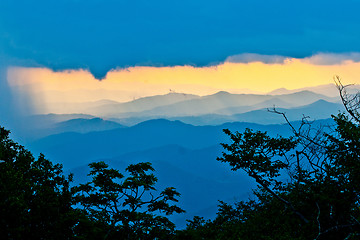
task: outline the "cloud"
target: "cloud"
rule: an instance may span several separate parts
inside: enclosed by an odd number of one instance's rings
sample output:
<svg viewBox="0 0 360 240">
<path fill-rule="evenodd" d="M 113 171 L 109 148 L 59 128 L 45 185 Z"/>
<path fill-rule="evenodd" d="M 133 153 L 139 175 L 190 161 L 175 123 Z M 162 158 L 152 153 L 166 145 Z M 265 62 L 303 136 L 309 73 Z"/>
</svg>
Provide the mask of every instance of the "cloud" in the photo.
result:
<svg viewBox="0 0 360 240">
<path fill-rule="evenodd" d="M 214 93 L 222 90 L 239 93 L 244 88 L 256 92 L 268 92 L 278 88 L 296 89 L 332 83 L 333 76 L 338 75 L 342 77 L 345 83 L 360 83 L 360 69 L 359 52 L 349 54 L 318 54 L 310 57 L 300 58 L 253 54 L 245 54 L 229 57 L 225 62 L 212 66 L 203 67 L 189 66 L 164 66 L 160 67 L 148 66 L 138 66 L 112 70 L 108 72 L 103 80 L 99 81 L 87 70 L 55 71 L 48 68 L 28 68 L 18 67 L 8 69 L 8 80 L 13 90 L 22 89 L 30 95 L 34 104 L 39 112 L 54 112 L 53 103 L 65 102 L 69 103 L 93 101 L 104 99 L 119 101 L 129 101 L 134 98 L 168 93 L 170 88 L 178 92 L 205 95 Z"/>
<path fill-rule="evenodd" d="M 242 53 L 244 54 L 240 54 L 228 57 L 225 61 L 225 62 L 236 63 L 242 63 L 261 62 L 267 64 L 283 64 L 287 58 L 287 57 L 276 55 L 265 55 L 250 53 Z"/>
<path fill-rule="evenodd" d="M 312 56 L 304 58 L 303 61 L 311 64 L 318 65 L 331 65 L 342 64 L 348 61 L 359 62 L 360 62 L 360 53 L 358 52 L 353 52 L 351 53 L 322 53 L 316 54 Z"/>
<path fill-rule="evenodd" d="M 177 1 L 160 0 L 156 1 L 141 0 L 133 1 L 96 0 L 58 1 L 40 0 L 36 1 L 16 0 L 12 1 L 0 1 L 0 52 L 17 59 L 23 60 L 24 65 L 33 67 L 37 64 L 55 70 L 87 68 L 97 79 L 102 79 L 111 68 L 142 65 L 146 63 L 158 63 L 167 66 L 183 65 L 206 66 L 213 62 L 222 62 L 229 56 L 246 52 L 302 58 L 310 55 L 314 52 L 360 52 L 360 18 L 358 17 L 359 1 L 349 1 L 339 4 L 334 1 L 321 0 L 317 1 L 304 0 L 294 8 L 292 1 L 248 1 L 228 0 L 223 2 L 210 0 L 189 1 L 191 0 Z M 279 61 L 283 59 L 271 59 L 264 59 L 264 62 Z"/>
<path fill-rule="evenodd" d="M 314 65 L 334 65 L 343 64 L 350 61 L 355 63 L 360 61 L 360 52 L 352 52 L 348 53 L 318 53 L 308 57 L 300 58 L 295 58 L 277 55 L 266 55 L 250 53 L 246 53 L 230 56 L 226 58 L 225 62 L 234 63 L 247 63 L 260 62 L 266 64 L 284 64 L 287 62 L 295 60 Z"/>
</svg>

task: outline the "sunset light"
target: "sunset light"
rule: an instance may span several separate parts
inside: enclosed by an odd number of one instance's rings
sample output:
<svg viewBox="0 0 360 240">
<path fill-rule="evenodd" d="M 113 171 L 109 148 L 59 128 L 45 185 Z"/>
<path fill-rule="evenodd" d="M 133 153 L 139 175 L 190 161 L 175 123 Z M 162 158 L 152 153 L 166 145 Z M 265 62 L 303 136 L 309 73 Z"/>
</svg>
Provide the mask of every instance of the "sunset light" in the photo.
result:
<svg viewBox="0 0 360 240">
<path fill-rule="evenodd" d="M 51 104 L 63 102 L 77 102 L 96 101 L 105 99 L 123 102 L 130 101 L 141 97 L 166 94 L 172 92 L 194 94 L 202 96 L 212 94 L 221 91 L 227 91 L 233 93 L 266 93 L 279 88 L 296 89 L 334 83 L 333 79 L 334 75 L 339 75 L 349 83 L 356 84 L 360 83 L 360 62 L 355 62 L 350 59 L 341 63 L 321 65 L 310 62 L 306 59 L 286 58 L 283 63 L 265 63 L 258 61 L 243 63 L 226 62 L 214 66 L 204 67 L 185 66 L 163 67 L 139 66 L 113 70 L 109 71 L 104 79 L 98 81 L 88 70 L 69 70 L 56 72 L 46 68 L 29 68 L 13 67 L 8 69 L 8 82 L 14 91 L 26 91 L 33 97 L 47 106 L 47 111 L 51 111 Z"/>
</svg>

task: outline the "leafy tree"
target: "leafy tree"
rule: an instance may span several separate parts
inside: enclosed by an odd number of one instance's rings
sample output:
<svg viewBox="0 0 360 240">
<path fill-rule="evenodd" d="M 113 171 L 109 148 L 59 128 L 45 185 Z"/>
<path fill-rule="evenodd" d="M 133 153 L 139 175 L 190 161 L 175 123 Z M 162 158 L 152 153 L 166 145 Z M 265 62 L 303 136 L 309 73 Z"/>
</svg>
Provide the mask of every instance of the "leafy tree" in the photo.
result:
<svg viewBox="0 0 360 240">
<path fill-rule="evenodd" d="M 73 176 L 64 177 L 61 164 L 53 164 L 42 155 L 36 158 L 26 149 L 9 138 L 10 131 L 0 128 L 0 239 L 153 239 L 168 239 L 175 231 L 175 225 L 166 218 L 170 214 L 184 212 L 178 207 L 169 203 L 178 202 L 177 198 L 180 194 L 170 187 L 157 194 L 154 186 L 157 180 L 155 176 L 149 172 L 154 171 L 150 163 L 132 164 L 125 169 L 130 174 L 126 178 L 117 170 L 108 168 L 106 164 L 102 162 L 89 164 L 93 170 L 89 173 L 93 178 L 92 182 L 69 188 Z"/>
<path fill-rule="evenodd" d="M 180 194 L 171 187 L 167 188 L 157 195 L 155 193 L 155 185 L 157 178 L 150 172 L 154 170 L 150 163 L 141 163 L 129 165 L 126 170 L 130 175 L 125 178 L 117 169 L 108 168 L 108 165 L 103 162 L 97 162 L 89 165 L 92 169 L 89 174 L 92 178 L 92 181 L 74 188 L 76 195 L 76 201 L 82 206 L 84 211 L 92 221 L 102 227 L 104 239 L 167 239 L 174 233 L 175 225 L 165 216 L 171 214 L 185 212 L 175 205 L 171 205 L 170 202 L 178 202 L 177 198 Z"/>
<path fill-rule="evenodd" d="M 76 223 L 75 213 L 71 206 L 72 195 L 70 191 L 69 184 L 71 177 L 67 178 L 63 175 L 61 165 L 58 164 L 54 165 L 41 154 L 36 160 L 32 154 L 23 147 L 12 141 L 9 137 L 10 132 L 0 127 L 0 219 L 0 239 L 67 239 L 72 238 L 73 234 L 72 230 Z"/>
<path fill-rule="evenodd" d="M 341 113 L 332 117 L 334 121 L 334 126 L 317 126 L 304 118 L 299 127 L 295 127 L 287 119 L 285 114 L 273 109 L 271 111 L 278 114 L 282 114 L 293 131 L 293 136 L 285 138 L 280 136 L 271 137 L 265 132 L 254 131 L 249 129 L 242 133 L 224 130 L 231 140 L 229 144 L 222 144 L 225 150 L 218 160 L 229 164 L 234 171 L 243 170 L 258 183 L 258 188 L 254 192 L 255 200 L 244 201 L 231 205 L 221 202 L 217 216 L 213 221 L 205 221 L 198 217 L 189 222 L 187 229 L 177 235 L 191 239 L 358 239 L 360 234 L 360 120 L 358 112 L 359 100 L 358 94 L 352 96 L 344 90 L 344 86 L 338 81 L 339 88 L 343 102 L 349 114 Z"/>
</svg>

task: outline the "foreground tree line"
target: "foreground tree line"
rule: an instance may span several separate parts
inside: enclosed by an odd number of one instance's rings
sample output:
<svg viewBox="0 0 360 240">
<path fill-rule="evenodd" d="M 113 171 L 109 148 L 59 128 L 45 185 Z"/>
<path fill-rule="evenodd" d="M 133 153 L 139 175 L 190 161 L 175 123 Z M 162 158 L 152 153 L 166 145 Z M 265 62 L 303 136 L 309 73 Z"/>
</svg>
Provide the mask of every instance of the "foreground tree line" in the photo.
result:
<svg viewBox="0 0 360 240">
<path fill-rule="evenodd" d="M 72 175 L 64 176 L 61 165 L 53 164 L 42 155 L 35 159 L 27 150 L 10 139 L 8 130 L 0 127 L 0 239 L 7 239 L 360 239 L 360 133 L 359 94 L 349 94 L 337 77 L 337 82 L 341 97 L 347 112 L 332 116 L 335 123 L 331 126 L 320 126 L 312 123 L 306 118 L 299 124 L 295 126 L 288 122 L 293 132 L 292 137 L 271 137 L 267 133 L 248 129 L 242 133 L 224 130 L 231 142 L 222 145 L 224 149 L 223 155 L 218 160 L 230 165 L 233 171 L 244 171 L 257 182 L 258 186 L 252 199 L 231 204 L 220 202 L 216 219 L 206 220 L 200 216 L 189 219 L 186 229 L 176 230 L 174 225 L 166 216 L 184 212 L 176 204 L 180 195 L 172 186 L 159 192 L 154 187 L 157 180 L 150 163 L 130 164 L 122 175 L 119 170 L 109 168 L 104 162 L 91 163 L 89 175 L 93 178 L 90 182 L 71 187 Z M 285 114 L 272 109 L 275 114 L 282 114 L 287 122 Z"/>
<path fill-rule="evenodd" d="M 72 175 L 64 176 L 61 165 L 53 164 L 41 154 L 36 160 L 30 152 L 10 139 L 8 131 L 0 126 L 0 239 L 156 239 L 167 239 L 175 234 L 175 226 L 166 216 L 175 213 L 180 213 L 185 211 L 171 203 L 177 202 L 180 194 L 172 187 L 167 188 L 160 192 L 156 191 L 154 186 L 157 180 L 153 173 L 153 169 L 150 163 L 131 164 L 126 169 L 126 177 L 117 170 L 109 168 L 103 161 L 89 164 L 91 170 L 89 174 L 92 178 L 91 182 L 70 188 Z"/>
</svg>

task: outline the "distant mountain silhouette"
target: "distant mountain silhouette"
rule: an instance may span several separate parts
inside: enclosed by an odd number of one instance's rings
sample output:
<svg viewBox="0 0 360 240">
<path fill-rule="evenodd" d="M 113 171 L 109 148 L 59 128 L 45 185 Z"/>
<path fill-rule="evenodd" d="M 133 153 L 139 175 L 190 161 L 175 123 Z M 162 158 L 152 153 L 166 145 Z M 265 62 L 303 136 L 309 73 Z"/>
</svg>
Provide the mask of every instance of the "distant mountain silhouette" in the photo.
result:
<svg viewBox="0 0 360 240">
<path fill-rule="evenodd" d="M 37 123 L 40 125 L 46 124 L 47 125 L 55 123 L 69 120 L 74 119 L 80 119 L 78 118 L 84 119 L 88 119 L 95 118 L 95 117 L 91 115 L 85 114 L 79 113 L 81 114 L 47 114 L 33 115 L 28 117 L 27 120 L 27 121 L 31 121 L 33 123 Z"/>
<path fill-rule="evenodd" d="M 336 114 L 340 111 L 344 111 L 344 108 L 342 104 L 335 103 L 331 103 L 324 100 L 319 100 L 309 105 L 293 108 L 288 109 L 280 108 L 276 108 L 279 112 L 284 112 L 290 121 L 294 121 L 301 120 L 303 116 L 307 116 L 313 120 L 325 119 L 329 118 L 332 114 Z M 261 124 L 277 124 L 283 122 L 284 120 L 282 115 L 274 114 L 269 113 L 268 109 L 261 109 L 231 116 L 234 121 L 251 122 Z"/>
<path fill-rule="evenodd" d="M 100 107 L 96 106 L 90 107 L 83 110 L 84 112 L 98 116 L 110 116 L 116 113 L 116 114 L 130 112 L 136 112 L 143 111 L 155 108 L 161 106 L 172 104 L 183 101 L 199 98 L 199 96 L 194 95 L 190 94 L 176 93 L 167 93 L 169 94 L 146 97 L 123 103 L 115 103 L 105 104 Z"/>
<path fill-rule="evenodd" d="M 124 126 L 116 122 L 100 119 L 102 118 L 95 118 L 94 116 L 82 114 L 48 114 L 46 115 L 36 115 L 28 117 L 27 123 L 32 127 L 24 128 L 22 132 L 23 136 L 25 142 L 32 141 L 36 139 L 51 135 L 56 134 L 67 132 L 87 133 L 88 132 L 109 130 L 124 127 Z"/>
<path fill-rule="evenodd" d="M 53 131 L 58 133 L 67 132 L 71 132 L 86 133 L 96 131 L 101 131 L 115 129 L 124 127 L 124 126 L 118 123 L 112 121 L 104 120 L 100 118 L 85 119 L 79 118 L 77 119 L 73 119 L 66 121 L 60 122 L 54 125 L 53 130 Z"/>
<path fill-rule="evenodd" d="M 245 200 L 251 193 L 251 189 L 256 184 L 243 172 L 235 172 L 230 170 L 230 167 L 216 160 L 216 157 L 220 156 L 222 150 L 220 145 L 211 146 L 206 148 L 193 150 L 176 145 L 167 145 L 142 151 L 133 152 L 106 159 L 97 159 L 107 162 L 111 167 L 124 170 L 130 163 L 145 162 L 151 162 L 156 171 L 155 174 L 159 181 L 157 185 L 158 190 L 171 186 L 175 187 L 181 194 L 179 205 L 186 209 L 186 213 L 179 216 L 173 216 L 172 219 L 177 223 L 178 227 L 182 226 L 185 227 L 186 219 L 191 219 L 194 215 L 198 215 L 201 210 L 204 214 L 205 219 L 214 217 L 217 210 L 218 200 L 228 201 L 235 198 Z M 89 168 L 85 165 L 69 170 L 74 174 L 75 184 L 82 183 L 88 179 L 87 175 Z M 232 191 L 237 188 L 236 192 Z"/>
<path fill-rule="evenodd" d="M 245 200 L 250 196 L 252 187 L 257 184 L 242 171 L 231 171 L 230 166 L 215 160 L 220 156 L 223 150 L 219 143 L 228 142 L 228 138 L 221 130 L 225 128 L 242 131 L 246 128 L 251 128 L 256 130 L 267 131 L 271 136 L 280 135 L 286 136 L 290 134 L 290 128 L 286 125 L 260 125 L 248 123 L 227 123 L 220 126 L 213 126 L 197 127 L 177 121 L 159 120 L 152 120 L 140 124 L 133 127 L 85 134 L 70 133 L 51 136 L 37 143 L 39 148 L 44 149 L 46 156 L 61 158 L 68 171 L 74 173 L 75 184 L 86 182 L 88 170 L 87 164 L 94 161 L 105 161 L 112 167 L 119 169 L 125 169 L 130 163 L 145 162 L 151 162 L 156 170 L 155 174 L 159 181 L 157 185 L 158 189 L 170 186 L 175 187 L 181 194 L 181 200 L 179 204 L 187 211 L 184 215 L 171 217 L 180 226 L 185 226 L 185 220 L 201 213 L 205 218 L 211 218 L 215 216 L 218 200 L 229 202 L 236 200 Z M 331 124 L 332 120 L 322 120 L 316 124 Z M 295 127 L 299 126 L 300 122 L 293 122 Z"/>
<path fill-rule="evenodd" d="M 201 213 L 205 218 L 211 218 L 215 215 L 217 208 L 217 200 L 223 200 L 230 203 L 235 198 L 239 200 L 247 199 L 254 184 L 242 171 L 233 172 L 228 165 L 216 161 L 216 157 L 221 156 L 222 148 L 219 143 L 230 142 L 222 130 L 226 128 L 232 131 L 243 131 L 247 128 L 268 132 L 272 136 L 280 135 L 289 136 L 292 132 L 287 124 L 269 125 L 263 125 L 241 122 L 227 123 L 216 126 L 195 126 L 178 121 L 171 121 L 162 119 L 143 122 L 132 127 L 119 128 L 103 131 L 97 131 L 86 133 L 67 132 L 48 136 L 28 144 L 29 149 L 35 154 L 42 152 L 48 158 L 55 162 L 62 163 L 65 170 L 75 174 L 75 184 L 86 180 L 88 171 L 87 164 L 96 161 L 103 160 L 107 162 L 113 167 L 123 169 L 131 163 L 147 161 L 153 163 L 159 181 L 158 185 L 159 189 L 170 186 L 176 187 L 181 194 L 180 206 L 187 210 L 187 214 L 171 217 L 180 226 L 185 226 L 185 220 Z M 108 124 L 108 122 L 100 119 L 76 119 L 55 124 L 56 126 L 68 128 L 81 124 L 88 125 L 102 123 Z M 321 101 L 313 104 L 323 106 L 329 103 Z M 331 123 L 332 121 L 328 119 L 317 123 Z M 300 122 L 294 122 L 294 127 L 298 126 Z"/>
<path fill-rule="evenodd" d="M 116 104 L 120 103 L 119 102 L 107 99 L 104 99 L 96 101 L 80 102 L 61 102 L 51 103 L 51 109 L 48 109 L 53 113 L 61 113 L 65 114 L 82 113 L 88 113 L 87 109 L 96 108 L 100 108 L 105 105 Z M 42 107 L 46 109 L 46 104 Z M 59 98 L 57 99 L 62 99 L 60 94 Z M 90 94 L 89 92 L 88 95 Z"/>
<path fill-rule="evenodd" d="M 250 94 L 233 94 L 223 91 L 210 95 L 201 97 L 194 95 L 174 93 L 143 98 L 124 103 L 105 100 L 73 106 L 82 110 L 86 105 L 87 111 L 95 114 L 53 114 L 32 116 L 28 118 L 29 125 L 28 132 L 29 137 L 27 146 L 35 154 L 44 153 L 47 158 L 64 165 L 64 169 L 75 174 L 75 183 L 84 182 L 89 169 L 86 164 L 103 159 L 113 167 L 123 169 L 131 163 L 148 161 L 152 163 L 159 179 L 158 188 L 173 186 L 182 194 L 180 204 L 188 212 L 182 216 L 170 217 L 181 227 L 185 227 L 185 220 L 198 214 L 211 219 L 216 213 L 218 200 L 229 202 L 235 199 L 246 200 L 251 192 L 250 190 L 255 184 L 242 171 L 234 172 L 225 164 L 216 161 L 216 157 L 220 156 L 223 150 L 219 143 L 230 141 L 222 130 L 226 128 L 241 132 L 248 128 L 267 132 L 271 135 L 289 136 L 291 131 L 281 115 L 267 112 L 267 108 L 275 107 L 279 111 L 284 112 L 295 127 L 299 125 L 299 121 L 304 115 L 319 120 L 314 124 L 332 124 L 330 116 L 344 109 L 338 99 L 309 91 L 292 92 L 282 89 L 270 95 Z M 123 124 L 131 126 L 126 128 Z"/>
<path fill-rule="evenodd" d="M 222 124 L 217 126 L 195 126 L 178 121 L 160 120 L 152 120 L 141 123 L 132 127 L 112 129 L 112 130 L 84 133 L 85 134 L 70 132 L 52 135 L 27 144 L 34 153 L 41 152 L 54 161 L 63 163 L 65 168 L 71 168 L 85 164 L 100 158 L 109 158 L 130 152 L 146 150 L 171 144 L 178 145 L 185 148 L 198 149 L 204 148 L 215 145 L 228 140 L 222 129 L 227 128 L 232 130 L 243 131 L 247 128 L 250 128 L 269 132 L 269 134 L 289 135 L 289 127 L 286 125 L 262 125 L 251 123 L 243 123 L 239 122 Z"/>
<path fill-rule="evenodd" d="M 336 114 L 340 111 L 344 110 L 343 104 L 328 102 L 321 99 L 310 104 L 297 107 L 285 108 L 280 106 L 293 106 L 293 105 L 277 98 L 273 98 L 271 99 L 252 106 L 227 108 L 218 110 L 211 114 L 207 114 L 190 116 L 160 116 L 167 119 L 175 121 L 176 119 L 186 123 L 199 126 L 206 125 L 219 125 L 228 122 L 250 122 L 260 124 L 279 124 L 285 122 L 282 116 L 277 114 L 269 113 L 268 109 L 275 107 L 278 111 L 286 112 L 288 118 L 292 121 L 302 120 L 303 115 L 309 116 L 312 119 L 324 119 L 329 118 L 332 114 Z M 125 125 L 134 125 L 144 121 L 158 118 L 159 116 L 145 116 L 146 117 L 139 117 L 119 119 L 111 119 L 114 121 L 119 122 Z M 250 110 L 255 109 L 257 110 Z"/>
<path fill-rule="evenodd" d="M 137 99 L 129 102 L 121 103 L 109 100 L 103 100 L 94 102 L 76 103 L 68 104 L 66 109 L 71 112 L 85 114 L 103 118 L 134 118 L 155 117 L 194 116 L 208 114 L 222 114 L 231 115 L 274 105 L 287 108 L 297 106 L 306 105 L 321 99 L 331 102 L 339 101 L 338 97 L 334 98 L 306 90 L 297 92 L 288 91 L 283 90 L 286 94 L 278 95 L 276 91 L 274 95 L 250 94 L 233 94 L 223 91 L 214 94 L 201 97 L 196 95 L 177 93 L 172 93 L 161 95 L 151 96 Z M 80 119 L 85 117 L 76 117 Z"/>
<path fill-rule="evenodd" d="M 216 114 L 223 115 L 231 115 L 235 114 L 244 113 L 253 110 L 267 108 L 277 106 L 275 107 L 286 108 L 290 108 L 294 107 L 294 104 L 291 104 L 279 98 L 275 97 L 273 97 L 268 100 L 249 106 L 233 107 L 220 109 L 215 112 Z"/>
<path fill-rule="evenodd" d="M 270 95 L 278 95 L 289 94 L 302 91 L 309 91 L 320 94 L 330 97 L 337 97 L 339 96 L 339 92 L 335 84 L 324 84 L 326 85 L 321 85 L 312 87 L 308 87 L 304 88 L 289 90 L 285 88 L 282 88 L 276 89 L 268 93 Z M 352 89 L 358 91 L 360 90 L 360 85 L 355 84 L 348 87 L 348 89 Z"/>
<path fill-rule="evenodd" d="M 282 95 L 266 95 L 244 94 L 233 94 L 225 92 L 219 92 L 215 94 L 166 105 L 148 110 L 136 112 L 127 112 L 118 113 L 115 111 L 106 117 L 113 118 L 147 118 L 151 117 L 154 118 L 188 116 L 196 116 L 208 114 L 224 114 L 229 115 L 237 113 L 241 113 L 266 107 L 271 107 L 274 105 L 279 105 L 283 107 L 298 106 L 309 104 L 321 99 L 331 102 L 338 101 L 338 98 L 333 98 L 307 91 L 293 93 Z"/>
<path fill-rule="evenodd" d="M 296 89 L 295 91 L 289 90 L 285 88 L 279 88 L 277 89 L 276 89 L 268 93 L 268 95 L 277 95 L 290 94 L 296 92 Z"/>
</svg>

